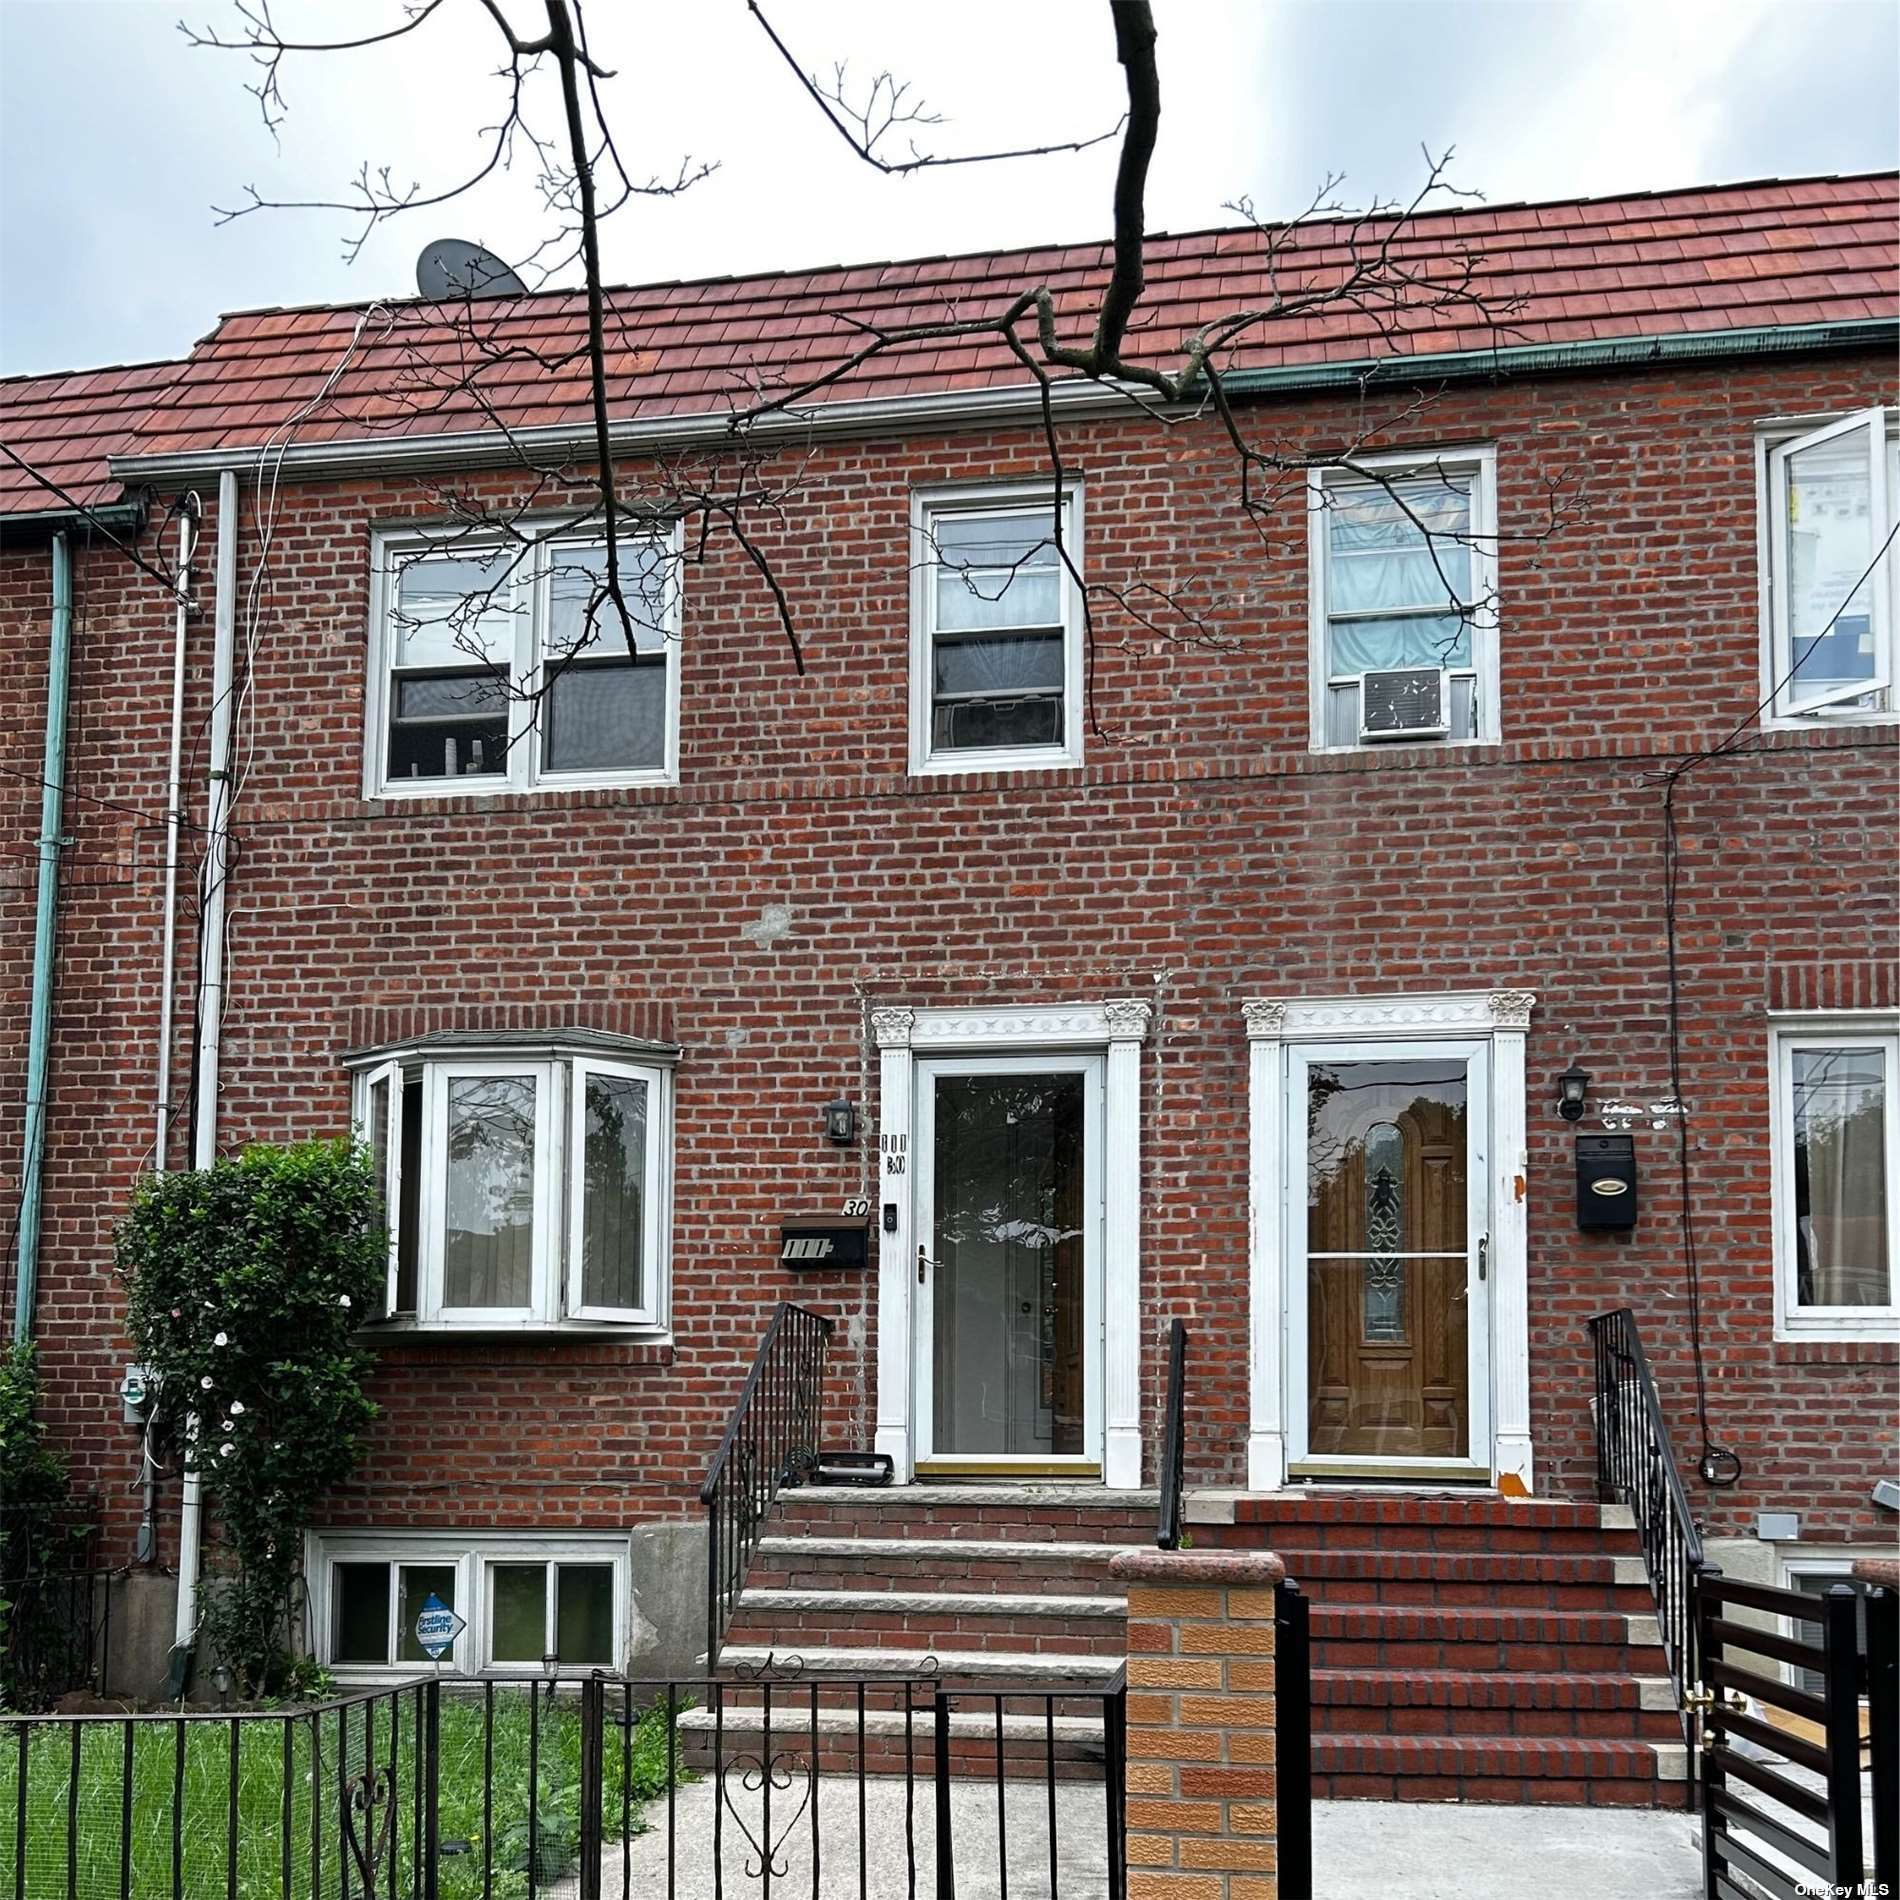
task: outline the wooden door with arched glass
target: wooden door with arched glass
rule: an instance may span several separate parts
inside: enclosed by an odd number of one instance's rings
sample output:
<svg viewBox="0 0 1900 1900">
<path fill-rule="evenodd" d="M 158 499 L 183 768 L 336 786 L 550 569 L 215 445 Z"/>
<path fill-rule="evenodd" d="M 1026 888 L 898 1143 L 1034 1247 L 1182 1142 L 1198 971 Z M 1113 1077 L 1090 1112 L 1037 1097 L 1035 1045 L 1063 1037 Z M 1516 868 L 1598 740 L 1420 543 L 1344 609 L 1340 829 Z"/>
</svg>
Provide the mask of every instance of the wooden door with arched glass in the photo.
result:
<svg viewBox="0 0 1900 1900">
<path fill-rule="evenodd" d="M 1289 1460 L 1301 1476 L 1489 1476 L 1486 1068 L 1483 1043 L 1293 1045 L 1288 1052 L 1289 1383 L 1293 1391 Z"/>
</svg>

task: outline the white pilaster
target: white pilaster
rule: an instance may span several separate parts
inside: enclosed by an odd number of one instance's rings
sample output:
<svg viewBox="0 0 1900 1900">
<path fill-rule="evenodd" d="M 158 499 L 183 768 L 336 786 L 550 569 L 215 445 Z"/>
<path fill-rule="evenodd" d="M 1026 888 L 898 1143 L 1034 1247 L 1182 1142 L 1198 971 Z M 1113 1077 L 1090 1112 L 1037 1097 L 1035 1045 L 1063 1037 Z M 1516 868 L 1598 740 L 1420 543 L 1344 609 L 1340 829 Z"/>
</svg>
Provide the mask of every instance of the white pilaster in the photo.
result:
<svg viewBox="0 0 1900 1900">
<path fill-rule="evenodd" d="M 1499 1488 L 1507 1494 L 1529 1495 L 1535 1490 L 1529 1392 L 1526 1077 L 1526 1034 L 1535 998 L 1529 991 L 1490 991 L 1493 1155 L 1491 1251 L 1493 1350 L 1494 1447 Z"/>
<path fill-rule="evenodd" d="M 1282 1489 L 1286 1479 L 1286 1438 L 1284 1414 L 1284 1223 L 1281 1187 L 1284 1104 L 1283 1035 L 1287 1005 L 1278 1000 L 1249 1000 L 1242 1005 L 1249 1047 L 1249 1431 L 1247 1451 L 1247 1485 L 1252 1492 Z"/>
<path fill-rule="evenodd" d="M 897 1483 L 908 1483 L 913 1472 L 910 1423 L 912 1366 L 911 1259 L 914 1084 L 911 1038 L 915 1012 L 907 1008 L 873 1008 L 870 1020 L 880 1059 L 877 1178 L 874 1218 L 878 1233 L 877 1401 L 875 1449 L 893 1459 Z M 896 1228 L 885 1229 L 882 1210 L 889 1205 L 896 1208 Z"/>
<path fill-rule="evenodd" d="M 1140 1000 L 1110 999 L 1104 1006 L 1108 1036 L 1104 1098 L 1104 1292 L 1105 1410 L 1104 1481 L 1107 1488 L 1138 1489 L 1142 1480 L 1140 1361 L 1142 1326 L 1140 1254 L 1140 1053 L 1152 1016 L 1152 1006 Z"/>
</svg>

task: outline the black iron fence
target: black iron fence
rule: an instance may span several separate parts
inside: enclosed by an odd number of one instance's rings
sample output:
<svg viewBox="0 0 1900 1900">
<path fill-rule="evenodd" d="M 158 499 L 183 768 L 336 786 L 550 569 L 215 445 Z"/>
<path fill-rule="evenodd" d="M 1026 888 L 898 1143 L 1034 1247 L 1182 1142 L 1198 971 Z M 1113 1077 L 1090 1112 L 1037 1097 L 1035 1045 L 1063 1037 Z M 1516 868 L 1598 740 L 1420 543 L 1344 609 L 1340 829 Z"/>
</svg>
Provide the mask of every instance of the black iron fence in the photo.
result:
<svg viewBox="0 0 1900 1900">
<path fill-rule="evenodd" d="M 1294 1583 L 1282 1580 L 1275 1591 L 1275 1756 L 1277 1772 L 1277 1859 L 1280 1900 L 1313 1900 L 1313 1869 L 1311 1749 L 1311 1657 L 1309 1627 L 1309 1602 Z"/>
<path fill-rule="evenodd" d="M 1661 1638 L 1680 1708 L 1697 1676 L 1695 1592 L 1699 1578 L 1712 1574 L 1672 1450 L 1657 1388 L 1630 1309 L 1621 1308 L 1593 1317 L 1589 1323 L 1594 1346 L 1596 1435 L 1599 1491 L 1630 1506 L 1655 1600 Z"/>
<path fill-rule="evenodd" d="M 779 1488 L 804 1481 L 816 1465 L 822 1420 L 823 1381 L 832 1320 L 786 1301 L 779 1303 L 700 1490 L 708 1526 L 707 1667 L 711 1668 Z"/>
<path fill-rule="evenodd" d="M 1701 1682 L 1692 1699 L 1702 1722 L 1705 1887 L 1708 1895 L 1751 1895 L 1783 1900 L 1826 1893 L 1847 1900 L 1889 1900 L 1900 1892 L 1900 1600 L 1890 1588 L 1866 1592 L 1864 1651 L 1856 1633 L 1861 1607 L 1849 1587 L 1838 1584 L 1821 1600 L 1800 1592 L 1747 1584 L 1704 1572 L 1696 1592 Z"/>
<path fill-rule="evenodd" d="M 631 1900 L 706 1891 L 769 1900 L 773 1889 L 876 1900 L 1007 1892 L 1022 1900 L 1124 1900 L 1125 1689 L 1121 1680 L 1036 1685 L 929 1677 L 857 1679 L 781 1660 L 748 1679 L 636 1682 L 601 1676 L 559 1683 L 425 1680 L 299 1709 L 0 1720 L 0 1900 Z"/>
<path fill-rule="evenodd" d="M 1187 1332 L 1184 1322 L 1177 1318 L 1170 1323 L 1167 1362 L 1168 1370 L 1165 1422 L 1160 1467 L 1160 1496 L 1156 1543 L 1163 1550 L 1177 1549 L 1181 1541 L 1184 1482 L 1185 1396 L 1185 1363 Z"/>
<path fill-rule="evenodd" d="M 96 1530 L 89 1516 L 34 1507 L 0 1506 L 0 1708 L 40 1710 L 75 1690 L 103 1691 L 108 1666 L 111 1602 L 110 1576 L 95 1563 Z"/>
</svg>

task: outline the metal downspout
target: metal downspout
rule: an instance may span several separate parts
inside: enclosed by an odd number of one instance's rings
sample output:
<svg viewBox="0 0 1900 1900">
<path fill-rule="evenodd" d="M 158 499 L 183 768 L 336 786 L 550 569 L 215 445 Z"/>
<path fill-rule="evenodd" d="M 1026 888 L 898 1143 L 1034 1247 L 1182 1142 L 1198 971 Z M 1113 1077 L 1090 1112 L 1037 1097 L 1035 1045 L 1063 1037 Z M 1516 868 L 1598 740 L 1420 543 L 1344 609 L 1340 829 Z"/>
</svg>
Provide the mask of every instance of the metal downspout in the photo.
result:
<svg viewBox="0 0 1900 1900">
<path fill-rule="evenodd" d="M 224 928 L 229 864 L 227 847 L 236 630 L 238 486 L 235 470 L 220 473 L 216 526 L 214 644 L 207 796 L 207 840 L 202 883 L 197 1065 L 193 1166 L 208 1169 L 216 1159 L 221 1015 L 224 991 Z M 181 1697 L 189 1680 L 197 1631 L 202 1525 L 201 1481 L 194 1460 L 195 1417 L 190 1421 L 181 1490 L 177 1606 L 167 1696 Z"/>
<path fill-rule="evenodd" d="M 51 542 L 52 607 L 42 779 L 42 808 L 34 953 L 31 982 L 30 1022 L 14 1330 L 14 1340 L 24 1343 L 32 1338 L 37 1289 L 53 992 L 55 973 L 59 862 L 63 841 L 63 785 L 66 766 L 67 709 L 71 654 L 72 580 L 70 540 L 62 531 Z"/>
</svg>

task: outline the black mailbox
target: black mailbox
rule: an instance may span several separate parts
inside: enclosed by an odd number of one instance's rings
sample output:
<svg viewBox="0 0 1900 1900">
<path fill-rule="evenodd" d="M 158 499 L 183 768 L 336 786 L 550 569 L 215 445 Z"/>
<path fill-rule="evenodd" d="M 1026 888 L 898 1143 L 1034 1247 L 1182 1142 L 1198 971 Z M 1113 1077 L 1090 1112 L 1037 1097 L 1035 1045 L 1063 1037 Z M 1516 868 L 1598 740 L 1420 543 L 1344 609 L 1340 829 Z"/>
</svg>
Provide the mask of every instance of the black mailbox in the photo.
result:
<svg viewBox="0 0 1900 1900">
<path fill-rule="evenodd" d="M 817 1215 L 782 1217 L 780 1265 L 793 1268 L 830 1270 L 866 1268 L 869 1259 L 868 1220 Z"/>
<path fill-rule="evenodd" d="M 1576 1140 L 1577 1188 L 1577 1223 L 1580 1229 L 1612 1230 L 1632 1228 L 1639 1212 L 1633 1135 L 1625 1134 L 1579 1135 Z"/>
</svg>

